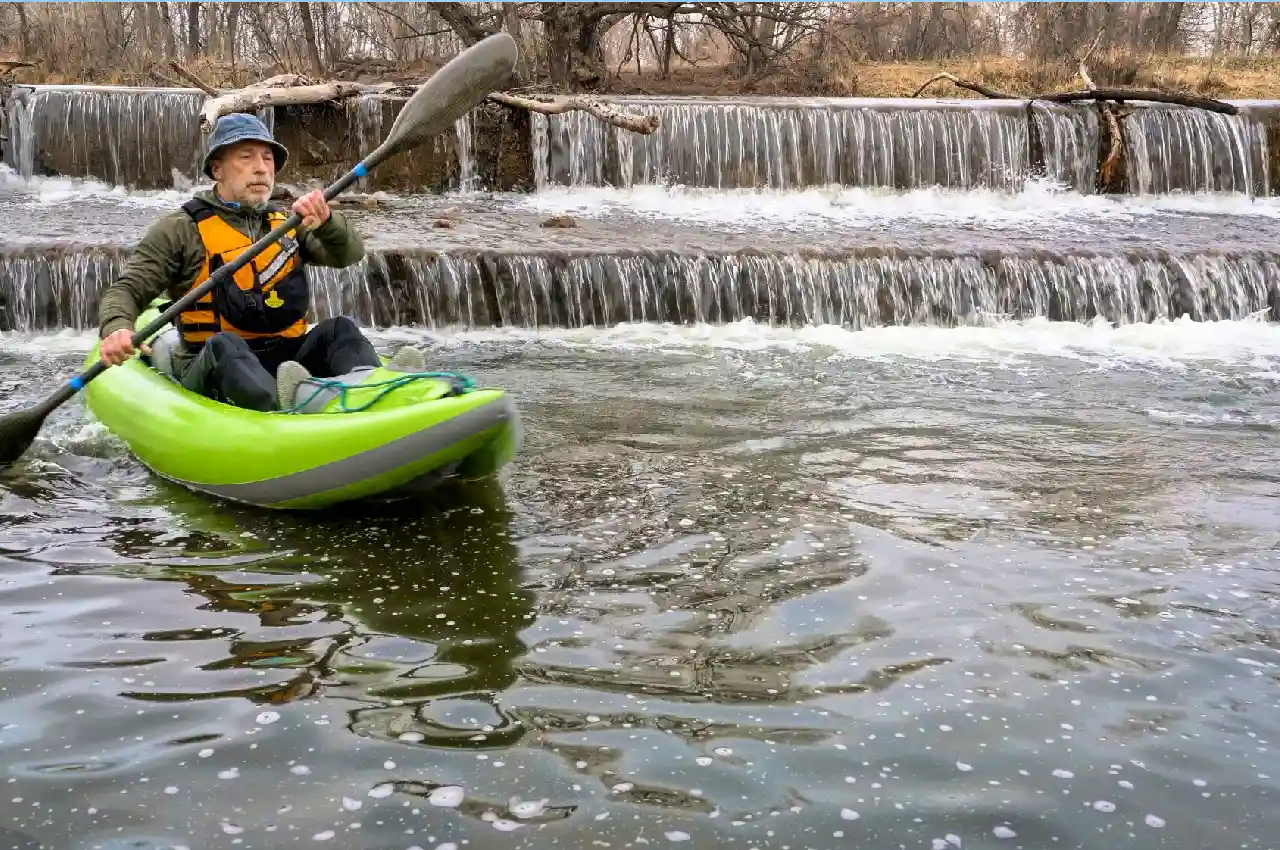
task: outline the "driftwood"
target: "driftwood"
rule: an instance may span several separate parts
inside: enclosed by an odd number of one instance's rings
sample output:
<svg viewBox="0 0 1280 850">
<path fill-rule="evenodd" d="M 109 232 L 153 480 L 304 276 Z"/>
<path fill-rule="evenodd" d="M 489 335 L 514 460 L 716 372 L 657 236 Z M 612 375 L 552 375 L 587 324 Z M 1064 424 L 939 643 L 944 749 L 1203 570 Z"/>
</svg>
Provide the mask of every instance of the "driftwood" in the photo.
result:
<svg viewBox="0 0 1280 850">
<path fill-rule="evenodd" d="M 494 93 L 489 95 L 488 99 L 507 106 L 550 115 L 579 110 L 587 112 L 605 123 L 640 134 L 649 135 L 656 131 L 660 125 L 660 118 L 655 115 L 642 115 L 624 112 L 614 108 L 594 97 L 580 95 L 559 98 L 549 101 L 536 100 L 505 93 Z"/>
<path fill-rule="evenodd" d="M 187 82 L 200 89 L 207 95 L 211 97 L 217 97 L 219 93 L 194 74 L 188 70 L 175 60 L 170 59 L 168 64 L 175 72 Z"/>
<path fill-rule="evenodd" d="M 943 80 L 948 80 L 958 87 L 972 91 L 991 99 L 1020 99 L 1013 95 L 999 92 L 979 84 L 964 80 L 946 71 L 941 71 L 921 84 L 911 97 L 919 97 L 922 92 L 936 81 Z"/>
<path fill-rule="evenodd" d="M 237 90 L 222 92 L 214 90 L 172 59 L 170 65 L 187 80 L 202 89 L 209 97 L 201 109 L 200 127 L 207 132 L 221 116 L 231 113 L 250 111 L 267 106 L 288 105 L 307 105 L 331 102 L 366 93 L 388 94 L 412 91 L 413 85 L 390 82 L 370 84 L 343 81 L 315 82 L 297 74 L 284 74 L 254 83 Z M 620 110 L 594 97 L 581 95 L 554 98 L 547 100 L 530 98 L 502 92 L 488 94 L 487 100 L 510 107 L 550 115 L 574 111 L 585 111 L 607 124 L 640 134 L 649 135 L 658 129 L 661 120 L 655 115 L 641 115 Z"/>
<path fill-rule="evenodd" d="M 34 61 L 28 60 L 0 60 L 0 76 L 10 74 L 21 68 L 36 67 L 39 60 Z"/>
<path fill-rule="evenodd" d="M 1099 165 L 1097 187 L 1100 192 L 1122 192 L 1125 179 L 1125 141 L 1121 120 L 1132 111 L 1122 113 L 1119 107 L 1126 102 L 1141 101 L 1170 104 L 1230 115 L 1239 114 L 1239 108 L 1231 104 L 1210 98 L 1144 89 L 1097 87 L 1088 70 L 1087 61 L 1102 38 L 1101 31 L 1092 44 L 1078 60 L 1077 71 L 1085 86 L 1083 90 L 1021 96 L 1000 92 L 980 84 L 965 80 L 945 71 L 939 72 L 921 85 L 912 96 L 917 98 L 927 87 L 940 80 L 948 80 L 958 87 L 969 90 L 991 99 L 1025 100 L 1029 109 L 1033 101 L 1064 103 L 1084 101 L 1094 101 L 1108 132 L 1108 148 Z"/>
<path fill-rule="evenodd" d="M 1102 189 L 1110 189 L 1119 185 L 1120 171 L 1124 161 L 1124 140 L 1119 118 L 1114 105 L 1106 100 L 1098 100 L 1098 106 L 1108 126 L 1110 146 L 1107 155 L 1100 166 L 1099 175 L 1099 184 Z M 1078 66 L 1078 72 L 1088 91 L 1097 92 L 1098 90 L 1088 70 L 1085 59 L 1081 59 Z"/>
<path fill-rule="evenodd" d="M 219 118 L 229 113 L 253 111 L 267 106 L 306 105 L 336 101 L 361 93 L 365 87 L 357 83 L 340 81 L 320 84 L 288 87 L 247 87 L 240 90 L 210 98 L 202 107 L 200 117 L 200 127 L 205 130 L 212 128 Z"/>
<path fill-rule="evenodd" d="M 959 78 L 946 71 L 936 74 L 920 86 L 911 97 L 918 97 L 930 85 L 940 80 L 949 80 L 955 85 L 993 99 L 1032 100 L 1060 103 L 1083 101 L 1111 101 L 1117 103 L 1140 101 L 1164 103 L 1189 107 L 1230 115 L 1239 114 L 1239 108 L 1232 104 L 1210 98 L 1154 90 L 1123 88 L 1089 88 L 1085 90 L 1027 95 L 1017 95 L 999 92 L 979 84 Z"/>
<path fill-rule="evenodd" d="M 243 89 L 276 89 L 315 85 L 317 81 L 303 75 L 294 73 L 287 73 L 278 75 L 247 85 Z"/>
</svg>

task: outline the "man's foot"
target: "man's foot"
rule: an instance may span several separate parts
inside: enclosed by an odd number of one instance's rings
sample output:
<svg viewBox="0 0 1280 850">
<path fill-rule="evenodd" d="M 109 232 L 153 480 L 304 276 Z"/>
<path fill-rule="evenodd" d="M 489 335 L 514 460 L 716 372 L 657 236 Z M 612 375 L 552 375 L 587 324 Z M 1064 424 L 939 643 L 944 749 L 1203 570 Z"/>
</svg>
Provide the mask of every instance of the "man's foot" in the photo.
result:
<svg viewBox="0 0 1280 850">
<path fill-rule="evenodd" d="M 401 347 L 385 365 L 388 370 L 410 373 L 426 371 L 425 356 L 422 351 L 411 346 L 406 345 Z"/>
<path fill-rule="evenodd" d="M 277 384 L 277 402 L 279 410 L 291 410 L 295 405 L 299 385 L 312 377 L 308 370 L 296 361 L 284 361 L 278 368 L 276 376 Z"/>
</svg>

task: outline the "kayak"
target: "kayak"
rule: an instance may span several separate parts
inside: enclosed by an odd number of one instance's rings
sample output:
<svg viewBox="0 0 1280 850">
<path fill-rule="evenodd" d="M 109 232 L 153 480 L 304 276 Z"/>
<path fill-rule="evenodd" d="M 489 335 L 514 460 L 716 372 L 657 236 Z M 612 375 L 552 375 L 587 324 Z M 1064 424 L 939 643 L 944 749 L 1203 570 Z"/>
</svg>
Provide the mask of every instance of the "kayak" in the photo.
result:
<svg viewBox="0 0 1280 850">
<path fill-rule="evenodd" d="M 151 338 L 152 356 L 139 355 L 102 373 L 81 391 L 88 409 L 104 426 L 127 444 L 131 453 L 156 474 L 196 491 L 236 502 L 274 509 L 318 509 L 357 499 L 396 497 L 424 490 L 447 478 L 476 479 L 492 476 L 515 457 L 521 442 L 519 415 L 510 394 L 499 388 L 475 388 L 466 376 L 448 372 L 405 373 L 386 368 L 387 363 L 330 379 L 312 379 L 299 385 L 293 410 L 260 412 L 220 402 L 185 389 L 166 371 L 166 355 L 177 343 L 177 330 L 168 325 Z M 140 326 L 160 315 L 153 305 L 139 320 Z M 97 343 L 84 360 L 86 367 L 99 359 Z"/>
</svg>

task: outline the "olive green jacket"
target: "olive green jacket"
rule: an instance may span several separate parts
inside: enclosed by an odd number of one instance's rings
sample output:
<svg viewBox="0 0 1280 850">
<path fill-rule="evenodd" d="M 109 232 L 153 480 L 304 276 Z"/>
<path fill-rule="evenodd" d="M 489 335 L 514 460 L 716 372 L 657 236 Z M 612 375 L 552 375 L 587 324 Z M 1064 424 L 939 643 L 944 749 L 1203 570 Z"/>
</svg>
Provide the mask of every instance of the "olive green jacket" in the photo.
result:
<svg viewBox="0 0 1280 850">
<path fill-rule="evenodd" d="M 179 298 L 189 290 L 205 258 L 205 250 L 195 223 L 183 210 L 177 210 L 162 217 L 151 226 L 136 247 L 121 276 L 107 287 L 99 302 L 99 333 L 102 338 L 119 329 L 134 329 L 137 316 L 156 298 L 164 294 L 170 299 Z M 304 263 L 333 267 L 344 267 L 360 262 L 365 252 L 363 241 L 355 229 L 338 211 L 331 211 L 330 219 L 313 229 L 298 228 Z M 255 242 L 269 231 L 264 213 L 228 206 L 220 200 L 214 190 L 204 190 L 194 196 L 212 203 L 224 221 Z"/>
</svg>

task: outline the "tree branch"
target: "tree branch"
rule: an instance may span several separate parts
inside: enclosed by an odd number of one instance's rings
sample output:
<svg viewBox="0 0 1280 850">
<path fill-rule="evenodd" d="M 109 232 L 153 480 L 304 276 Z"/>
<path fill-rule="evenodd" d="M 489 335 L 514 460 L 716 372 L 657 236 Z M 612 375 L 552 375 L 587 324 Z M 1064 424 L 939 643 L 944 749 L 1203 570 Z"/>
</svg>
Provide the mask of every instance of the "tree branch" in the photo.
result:
<svg viewBox="0 0 1280 850">
<path fill-rule="evenodd" d="M 320 103 L 343 99 L 360 93 L 367 88 L 359 83 L 338 81 L 328 83 L 284 88 L 250 87 L 209 99 L 203 105 L 199 120 L 201 129 L 208 130 L 224 115 L 235 112 L 249 112 L 266 106 L 303 105 Z"/>
<path fill-rule="evenodd" d="M 605 123 L 640 134 L 649 135 L 655 132 L 660 126 L 660 118 L 656 115 L 639 115 L 618 110 L 593 97 L 586 95 L 580 95 L 557 98 L 549 102 L 516 96 L 506 93 L 491 93 L 487 99 L 508 106 L 548 115 L 560 114 L 578 110 L 587 112 Z"/>
<path fill-rule="evenodd" d="M 1239 107 L 1220 100 L 1193 95 L 1144 89 L 1118 88 L 1096 88 L 1083 90 L 1029 95 L 1017 95 L 999 92 L 977 83 L 961 79 L 946 71 L 936 74 L 919 87 L 912 96 L 917 97 L 932 83 L 945 79 L 960 87 L 993 99 L 1036 100 L 1057 103 L 1065 103 L 1081 101 L 1110 101 L 1118 103 L 1143 101 L 1184 106 L 1229 115 L 1239 115 Z"/>
<path fill-rule="evenodd" d="M 948 72 L 942 70 L 922 84 L 911 97 L 918 97 L 928 87 L 935 82 L 945 79 L 950 81 L 958 87 L 966 89 L 992 99 L 1017 99 L 1015 96 L 996 91 L 980 84 L 963 80 Z"/>
<path fill-rule="evenodd" d="M 176 59 L 170 59 L 168 63 L 171 68 L 181 77 L 189 83 L 200 89 L 206 94 L 211 97 L 218 97 L 220 93 L 208 85 L 196 75 L 183 67 Z"/>
<path fill-rule="evenodd" d="M 412 85 L 389 82 L 370 85 L 343 81 L 281 87 L 271 84 L 296 79 L 296 75 L 282 75 L 240 89 L 211 97 L 203 104 L 200 115 L 200 127 L 206 130 L 214 125 L 219 118 L 229 113 L 252 111 L 265 106 L 306 105 L 335 101 L 364 93 L 388 94 L 402 89 L 411 90 Z M 560 114 L 571 111 L 583 111 L 612 126 L 645 135 L 653 134 L 661 126 L 658 115 L 640 115 L 619 110 L 588 94 L 541 100 L 524 97 L 505 92 L 488 94 L 487 99 L 506 106 L 549 115 Z"/>
</svg>

